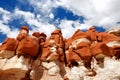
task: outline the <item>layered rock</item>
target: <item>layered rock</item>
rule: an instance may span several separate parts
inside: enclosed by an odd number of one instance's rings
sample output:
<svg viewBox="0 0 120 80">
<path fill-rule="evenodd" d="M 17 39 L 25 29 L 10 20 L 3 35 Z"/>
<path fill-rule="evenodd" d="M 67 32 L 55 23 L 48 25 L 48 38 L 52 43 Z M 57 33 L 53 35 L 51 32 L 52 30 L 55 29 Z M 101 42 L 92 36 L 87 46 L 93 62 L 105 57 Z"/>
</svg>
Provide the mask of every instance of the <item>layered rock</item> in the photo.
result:
<svg viewBox="0 0 120 80">
<path fill-rule="evenodd" d="M 43 74 L 44 69 L 42 69 L 41 64 L 40 58 L 42 53 L 43 47 L 46 40 L 46 36 L 47 38 L 46 34 L 37 32 L 34 32 L 33 35 L 37 37 L 39 40 L 39 50 L 37 55 L 35 56 L 33 61 L 31 65 L 31 72 L 29 73 L 30 77 L 31 80 L 40 80 Z"/>
<path fill-rule="evenodd" d="M 23 26 L 23 28 L 22 26 L 19 34 L 17 38 L 17 40 L 12 38 L 7 38 L 2 44 L 0 50 L 1 48 L 1 52 L 0 52 L 1 54 L 0 63 L 1 61 L 0 65 L 1 63 L 0 70 L 0 76 L 1 74 L 0 80 L 23 80 L 21 79 L 25 80 L 27 78 L 25 78 L 27 73 L 29 72 L 30 68 L 31 61 L 31 57 L 22 55 L 17 55 L 14 53 L 18 51 L 15 50 L 18 49 L 19 45 L 22 45 L 21 42 L 23 39 L 27 38 L 28 34 L 28 28 L 25 26 Z"/>
<path fill-rule="evenodd" d="M 28 36 L 29 32 L 29 30 L 27 26 L 22 26 L 20 31 L 17 37 L 17 40 L 20 41 Z"/>
<path fill-rule="evenodd" d="M 29 69 L 29 65 L 28 62 L 29 64 L 29 59 L 26 58 L 22 56 L 18 57 L 17 55 L 15 56 L 12 57 L 12 58 L 4 60 L 5 61 L 2 61 L 3 62 L 1 67 L 0 68 L 0 77 L 1 75 L 0 80 L 20 80 L 25 77 L 26 74 Z M 1 60 L 0 61 L 1 63 Z"/>
<path fill-rule="evenodd" d="M 64 51 L 63 52 L 64 44 L 62 34 L 60 30 L 54 30 L 56 31 L 52 32 L 50 38 L 47 39 L 43 47 L 43 50 L 41 56 L 41 60 L 46 61 L 58 60 L 58 57 L 59 59 L 62 55 L 63 57 Z"/>
<path fill-rule="evenodd" d="M 28 55 L 34 57 L 37 55 L 39 48 L 39 41 L 36 37 L 32 36 L 28 36 L 30 37 L 26 37 L 26 38 L 21 40 L 19 43 L 17 50 L 17 54 L 26 55 Z"/>
<path fill-rule="evenodd" d="M 119 57 L 120 59 L 120 40 L 119 36 L 114 35 L 108 32 L 98 32 L 96 31 L 94 26 L 85 32 L 82 32 L 82 31 L 78 29 L 70 38 L 66 39 L 63 38 L 61 30 L 58 29 L 52 32 L 50 37 L 47 40 L 46 37 L 47 37 L 45 33 L 33 32 L 33 34 L 29 36 L 29 30 L 27 26 L 22 26 L 20 31 L 16 39 L 11 38 L 7 38 L 0 46 L 0 80 L 53 80 L 51 79 L 58 80 L 98 80 L 109 79 L 107 80 L 114 79 L 118 80 L 120 75 L 119 73 L 119 69 L 115 70 L 116 66 L 120 66 Z M 102 74 L 109 75 L 111 76 L 106 76 L 103 78 L 97 78 L 104 75 Z M 111 73 L 115 71 L 115 75 Z M 101 62 L 104 66 L 101 67 Z M 114 59 L 115 56 L 118 60 Z M 108 66 L 112 64 L 112 67 Z"/>
<path fill-rule="evenodd" d="M 6 38 L 4 42 L 0 45 L 0 57 L 5 58 L 9 58 L 15 55 L 15 53 L 18 43 L 18 41 L 13 38 Z"/>
<path fill-rule="evenodd" d="M 64 63 L 60 62 L 65 60 L 63 58 L 64 54 L 64 50 L 63 52 L 64 44 L 64 43 L 61 31 L 60 30 L 56 30 L 52 32 L 50 37 L 48 38 L 44 44 L 43 48 L 42 49 L 42 53 L 40 57 L 41 62 L 42 60 L 41 65 L 42 67 L 40 68 L 44 70 L 43 75 L 41 79 L 42 80 L 50 80 L 54 79 L 59 80 L 64 80 L 62 79 L 64 74 L 65 74 L 64 71 Z M 63 73 L 60 73 L 61 72 Z"/>
<path fill-rule="evenodd" d="M 107 32 L 107 33 L 112 34 L 113 34 L 120 37 L 120 29 L 113 29 L 108 31 Z"/>
<path fill-rule="evenodd" d="M 70 72 L 66 73 L 70 75 L 68 75 L 67 75 L 69 79 L 74 80 L 81 80 L 85 79 L 82 77 L 86 75 L 93 76 L 97 75 L 96 74 L 96 70 L 95 70 L 93 65 L 95 64 L 93 64 L 91 65 L 90 63 L 95 61 L 91 59 L 94 58 L 95 58 L 96 61 L 97 59 L 97 65 L 99 65 L 99 67 L 104 68 L 104 58 L 106 57 L 110 57 L 117 56 L 117 59 L 120 53 L 118 49 L 120 49 L 119 46 L 119 40 L 120 38 L 112 34 L 109 34 L 105 32 L 99 32 L 95 31 L 95 28 L 93 27 L 91 27 L 88 31 L 84 32 L 82 32 L 79 30 L 76 31 L 71 38 L 69 38 L 66 42 L 66 52 L 67 64 L 69 65 L 73 64 L 71 70 L 70 68 Z M 72 75 L 75 73 L 71 71 L 74 70 L 74 67 L 77 66 L 77 67 L 80 71 L 87 72 L 83 74 L 85 74 L 85 75 L 81 75 L 81 73 L 80 74 L 76 74 L 76 76 L 74 75 L 75 79 L 71 79 L 71 75 Z M 82 66 L 81 63 L 81 61 L 83 61 L 82 63 L 84 63 L 84 67 L 85 66 L 87 67 L 81 70 L 80 66 Z M 114 47 L 109 46 L 110 43 L 114 41 L 117 41 L 113 43 Z M 91 69 L 89 71 L 85 71 L 87 70 L 86 68 L 89 68 L 87 69 Z M 78 75 L 79 77 L 78 79 L 77 77 Z M 80 62 L 78 62 L 79 60 Z M 80 77 L 81 76 L 81 79 Z"/>
<path fill-rule="evenodd" d="M 73 35 L 73 36 L 66 41 L 66 46 L 65 44 L 66 48 L 66 57 L 68 65 L 68 66 L 71 65 L 72 65 L 72 63 L 83 60 L 83 61 L 85 64 L 85 66 L 87 62 L 89 62 L 92 56 L 90 50 L 90 44 L 91 42 L 89 36 L 85 35 L 87 34 L 79 30 L 77 30 Z"/>
</svg>

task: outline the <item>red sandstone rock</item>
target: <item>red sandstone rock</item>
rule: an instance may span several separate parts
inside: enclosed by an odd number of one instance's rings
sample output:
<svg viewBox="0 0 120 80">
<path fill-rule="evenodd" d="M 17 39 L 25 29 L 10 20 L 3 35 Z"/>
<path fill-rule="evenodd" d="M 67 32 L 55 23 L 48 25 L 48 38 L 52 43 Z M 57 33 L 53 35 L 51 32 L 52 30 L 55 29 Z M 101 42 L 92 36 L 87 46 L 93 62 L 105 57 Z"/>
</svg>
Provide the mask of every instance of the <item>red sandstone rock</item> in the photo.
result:
<svg viewBox="0 0 120 80">
<path fill-rule="evenodd" d="M 69 48 L 67 52 L 66 53 L 66 57 L 68 65 L 68 66 L 73 64 L 71 63 L 73 62 L 77 62 L 82 60 L 85 66 L 88 67 L 89 66 L 90 68 L 90 62 L 89 65 L 87 65 L 85 64 L 91 61 L 92 54 L 91 56 L 90 48 L 90 44 L 85 42 L 80 42 L 82 43 L 77 44 L 75 48 Z"/>
<path fill-rule="evenodd" d="M 113 35 L 115 34 L 111 34 L 104 32 L 100 32 L 102 33 L 98 33 L 97 36 L 98 41 L 103 42 L 108 46 L 112 55 L 115 56 L 116 53 L 117 55 L 119 51 L 116 52 L 116 48 L 114 47 L 118 46 L 116 47 L 120 47 L 120 37 Z M 108 49 L 107 48 L 107 50 L 108 50 Z"/>
<path fill-rule="evenodd" d="M 91 57 L 90 44 L 85 42 L 80 42 L 82 43 L 77 44 L 77 49 L 75 49 L 75 53 L 76 52 L 80 54 L 82 59 L 85 60 L 90 60 L 91 58 Z"/>
<path fill-rule="evenodd" d="M 83 32 L 79 29 L 73 34 L 73 36 L 66 40 L 65 47 L 65 49 L 69 49 L 68 48 L 72 43 L 72 42 L 78 39 L 85 38 L 83 39 L 88 39 L 89 40 L 90 39 L 89 36 L 85 35 L 87 34 Z M 77 42 L 78 41 L 76 41 L 76 42 Z"/>
<path fill-rule="evenodd" d="M 64 44 L 62 35 L 61 31 L 57 29 L 58 30 L 53 31 L 51 34 L 50 38 L 46 40 L 46 41 L 43 48 L 41 56 L 41 60 L 49 60 L 47 61 L 51 60 L 49 61 L 54 60 L 58 60 L 56 59 L 61 58 L 62 55 L 63 57 L 64 51 L 63 53 Z"/>
<path fill-rule="evenodd" d="M 90 28 L 87 32 L 83 32 L 79 30 L 76 31 L 72 37 L 67 40 L 63 39 L 62 34 L 60 30 L 56 30 L 53 32 L 51 34 L 50 38 L 46 40 L 46 36 L 44 33 L 34 32 L 32 36 L 28 36 L 28 33 L 29 31 L 27 27 L 22 27 L 20 33 L 17 38 L 18 41 L 19 39 L 19 45 L 17 49 L 17 53 L 25 55 L 29 55 L 33 57 L 37 55 L 38 50 L 40 50 L 40 54 L 42 52 L 41 56 L 40 56 L 42 60 L 49 61 L 51 62 L 40 62 L 39 59 L 36 59 L 32 65 L 33 69 L 33 72 L 35 68 L 35 72 L 36 74 L 33 79 L 32 77 L 31 79 L 51 80 L 52 79 L 58 80 L 62 80 L 61 75 L 59 74 L 65 75 L 61 71 L 62 68 L 63 71 L 64 67 L 63 67 L 60 69 L 58 58 L 59 59 L 63 60 L 65 58 L 63 57 L 64 51 L 64 43 L 66 43 L 66 55 L 67 61 L 70 66 L 73 62 L 73 64 L 77 64 L 74 62 L 80 61 L 82 60 L 86 67 L 86 65 L 90 67 L 91 56 L 92 57 L 94 56 L 96 59 L 103 58 L 106 56 L 110 56 L 114 54 L 116 56 L 119 58 L 120 58 L 120 46 L 118 46 L 115 45 L 109 48 L 108 49 L 108 45 L 105 44 L 112 41 L 120 40 L 117 37 L 107 33 L 103 34 L 102 32 L 100 33 L 96 32 L 94 28 L 95 27 Z M 28 68 L 31 57 L 27 60 L 27 58 L 22 56 L 19 57 L 16 55 L 4 65 L 3 69 L 5 69 L 9 68 L 10 69 L 7 71 L 2 71 L 6 73 L 5 75 L 1 73 L 2 77 L 2 79 L 0 76 L 0 79 L 5 80 L 3 79 L 7 80 L 9 78 L 5 78 L 7 73 L 8 75 L 6 76 L 14 80 L 19 79 L 17 78 L 25 77 L 25 78 L 21 79 L 24 80 L 26 79 L 25 74 L 26 74 L 27 70 L 29 72 Z M 6 39 L 4 43 L 0 46 L 0 49 L 2 50 L 7 49 L 13 51 L 17 48 L 10 48 L 12 47 L 16 47 L 12 45 L 14 44 L 15 46 L 14 40 L 9 40 Z M 97 34 L 98 41 L 97 43 L 93 42 L 96 41 L 96 35 Z M 25 70 L 23 69 L 26 68 L 24 75 L 21 69 Z M 3 47 L 1 47 L 1 46 L 5 46 L 7 45 L 11 45 L 7 47 L 9 48 Z M 13 79 L 13 76 L 19 76 L 15 79 Z M 66 78 L 65 76 L 64 80 L 68 80 L 67 76 Z M 64 66 L 64 65 L 65 64 L 61 63 L 62 66 Z M 12 71 L 12 67 L 14 71 L 13 73 Z M 19 70 L 19 74 L 14 72 L 16 72 L 18 72 Z M 119 42 L 115 44 L 117 44 L 119 45 Z M 39 48 L 39 44 L 40 46 L 42 48 Z M 17 67 L 20 69 L 15 69 Z M 10 74 L 8 74 L 8 71 L 9 71 Z M 17 64 L 17 66 L 15 65 L 13 64 Z M 21 66 L 18 65 L 21 64 Z M 29 75 L 28 72 L 27 75 Z M 11 74 L 13 74 L 15 75 L 11 75 Z M 52 75 L 52 76 L 50 75 L 51 73 Z M 91 48 L 90 46 L 91 43 Z M 35 77 L 40 77 L 38 78 Z M 92 56 L 91 54 L 92 52 Z M 11 62 L 12 60 L 12 64 Z M 2 70 L 1 68 L 0 70 Z M 73 72 L 75 72 L 76 70 Z M 57 75 L 56 73 L 57 71 Z M 45 65 L 42 65 L 43 64 Z M 12 66 L 13 65 L 15 66 Z M 34 75 L 34 72 L 33 73 Z M 54 73 L 56 74 L 53 74 Z"/>
<path fill-rule="evenodd" d="M 110 34 L 105 32 L 101 32 L 97 34 L 97 37 L 98 41 L 107 43 L 113 41 L 120 41 L 120 38 L 112 34 Z"/>
<path fill-rule="evenodd" d="M 90 29 L 85 32 L 88 37 L 89 35 L 89 37 L 92 42 L 97 40 L 96 36 L 97 32 L 98 31 L 96 31 L 94 26 L 93 26 L 89 28 Z"/>
<path fill-rule="evenodd" d="M 25 38 L 20 41 L 17 49 L 17 53 L 20 54 L 29 55 L 33 57 L 37 55 L 39 48 L 39 42 L 38 38 L 37 38 L 34 36 L 29 36 Z"/>
<path fill-rule="evenodd" d="M 18 44 L 17 40 L 16 40 L 13 38 L 6 38 L 4 42 L 3 42 L 1 46 L 0 44 L 0 50 L 5 50 L 14 51 L 14 53 L 16 49 Z"/>
<path fill-rule="evenodd" d="M 43 47 L 44 44 L 46 40 L 46 36 L 47 37 L 45 33 L 40 33 L 39 42 L 41 47 Z"/>
<path fill-rule="evenodd" d="M 29 30 L 27 26 L 22 26 L 20 31 L 17 37 L 17 40 L 20 41 L 28 36 Z"/>
<path fill-rule="evenodd" d="M 40 33 L 38 32 L 33 32 L 32 36 L 34 36 L 38 38 L 40 37 Z"/>
<path fill-rule="evenodd" d="M 91 51 L 93 56 L 96 56 L 100 54 L 101 54 L 105 55 L 100 57 L 110 56 L 108 57 L 112 56 L 112 55 L 108 46 L 103 42 L 98 42 L 91 44 Z"/>
<path fill-rule="evenodd" d="M 83 63 L 84 61 L 86 65 L 86 62 L 89 62 L 92 56 L 91 57 L 90 46 L 90 42 L 91 44 L 90 38 L 87 34 L 86 36 L 86 33 L 81 31 L 78 29 L 73 35 L 72 37 L 67 40 L 66 41 L 66 46 L 65 44 L 66 48 L 65 46 L 66 52 L 66 57 L 68 65 L 73 65 L 70 63 L 79 61 L 83 60 Z"/>
</svg>

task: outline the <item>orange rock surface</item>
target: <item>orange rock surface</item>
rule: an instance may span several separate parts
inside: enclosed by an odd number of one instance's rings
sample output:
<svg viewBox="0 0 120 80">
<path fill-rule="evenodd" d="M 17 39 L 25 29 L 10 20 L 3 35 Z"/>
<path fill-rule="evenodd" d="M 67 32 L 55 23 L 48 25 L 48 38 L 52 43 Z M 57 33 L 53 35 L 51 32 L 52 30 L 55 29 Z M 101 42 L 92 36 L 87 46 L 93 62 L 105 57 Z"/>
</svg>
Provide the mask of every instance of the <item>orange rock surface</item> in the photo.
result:
<svg viewBox="0 0 120 80">
<path fill-rule="evenodd" d="M 16 40 L 13 38 L 6 38 L 5 40 L 0 47 L 0 50 L 4 50 L 15 51 L 17 47 L 18 43 L 17 40 Z"/>
<path fill-rule="evenodd" d="M 35 32 L 31 35 L 33 36 L 28 36 L 28 34 L 29 30 L 27 26 L 22 26 L 19 34 L 17 38 L 19 40 L 19 44 L 17 50 L 16 49 L 17 54 L 29 55 L 33 57 L 35 57 L 37 54 L 39 50 L 39 41 L 38 36 L 39 38 L 40 34 L 39 32 Z"/>
<path fill-rule="evenodd" d="M 82 38 L 90 39 L 89 36 L 88 36 L 83 32 L 79 29 L 73 34 L 73 36 L 67 39 L 65 43 L 65 49 L 69 49 L 68 48 L 72 43 L 74 40 Z"/>
<path fill-rule="evenodd" d="M 17 37 L 17 40 L 20 41 L 28 36 L 29 30 L 27 26 L 22 26 L 20 31 Z"/>
<path fill-rule="evenodd" d="M 114 35 L 115 34 L 110 34 L 105 32 L 101 32 L 97 34 L 97 37 L 98 41 L 108 43 L 106 42 L 116 41 L 120 40 L 120 38 Z"/>
<path fill-rule="evenodd" d="M 89 35 L 89 37 L 92 42 L 97 40 L 96 35 L 98 32 L 96 31 L 94 26 L 93 26 L 89 28 L 90 29 L 85 32 L 88 37 Z"/>
<path fill-rule="evenodd" d="M 20 54 L 29 55 L 33 57 L 37 55 L 39 48 L 39 41 L 36 37 L 32 36 L 29 36 L 25 38 L 20 41 L 17 49 L 17 53 Z"/>
<path fill-rule="evenodd" d="M 101 54 L 105 55 L 106 56 L 112 56 L 112 55 L 108 46 L 103 42 L 98 42 L 91 44 L 91 45 L 90 49 L 91 48 L 92 55 L 95 56 Z"/>
<path fill-rule="evenodd" d="M 61 31 L 57 29 L 58 30 L 56 30 L 52 32 L 50 37 L 48 38 L 44 44 L 43 49 L 41 56 L 41 59 L 44 60 L 55 60 L 61 57 L 62 55 L 63 57 L 63 50 L 64 44 L 62 35 Z"/>
</svg>

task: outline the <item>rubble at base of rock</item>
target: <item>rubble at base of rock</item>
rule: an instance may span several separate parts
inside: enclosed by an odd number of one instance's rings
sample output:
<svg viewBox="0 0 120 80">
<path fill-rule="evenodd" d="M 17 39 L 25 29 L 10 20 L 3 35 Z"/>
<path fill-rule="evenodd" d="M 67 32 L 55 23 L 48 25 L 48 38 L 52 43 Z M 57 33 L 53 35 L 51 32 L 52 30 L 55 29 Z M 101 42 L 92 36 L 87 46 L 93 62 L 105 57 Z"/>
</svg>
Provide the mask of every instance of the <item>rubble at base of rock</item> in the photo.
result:
<svg viewBox="0 0 120 80">
<path fill-rule="evenodd" d="M 86 32 L 82 32 L 82 31 L 78 29 L 71 37 L 67 39 L 63 38 L 61 30 L 57 29 L 56 30 L 52 32 L 50 37 L 46 39 L 46 34 L 42 32 L 35 32 L 34 31 L 32 35 L 29 35 L 29 30 L 27 26 L 22 26 L 20 31 L 16 39 L 11 38 L 7 38 L 1 45 L 0 43 L 0 80 L 120 80 L 120 33 L 120 29 L 108 31 L 106 32 L 100 32 L 96 31 L 94 26 L 93 26 L 88 30 Z"/>
</svg>

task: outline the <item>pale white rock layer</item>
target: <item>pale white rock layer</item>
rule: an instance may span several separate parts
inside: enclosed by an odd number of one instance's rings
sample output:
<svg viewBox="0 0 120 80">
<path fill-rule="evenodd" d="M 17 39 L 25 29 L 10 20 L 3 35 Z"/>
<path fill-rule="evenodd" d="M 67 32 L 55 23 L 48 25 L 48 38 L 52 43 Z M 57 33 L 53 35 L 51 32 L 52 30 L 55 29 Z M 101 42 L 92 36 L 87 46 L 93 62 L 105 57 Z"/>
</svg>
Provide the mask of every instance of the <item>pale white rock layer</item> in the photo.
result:
<svg viewBox="0 0 120 80">
<path fill-rule="evenodd" d="M 29 59 L 27 59 L 22 56 L 19 57 L 19 59 L 17 55 L 11 58 L 6 60 L 7 59 L 0 59 L 0 62 L 4 62 L 0 64 L 4 65 L 2 67 L 1 65 L 0 72 L 0 76 L 1 74 L 0 80 L 20 80 L 25 77 L 26 73 L 27 72 L 29 68 L 29 64 L 27 63 L 29 63 Z"/>
</svg>

